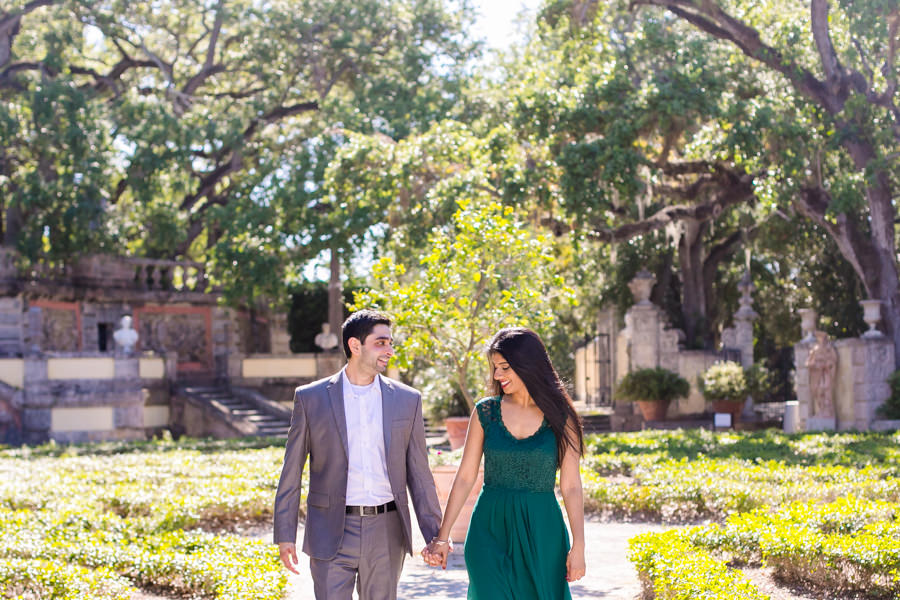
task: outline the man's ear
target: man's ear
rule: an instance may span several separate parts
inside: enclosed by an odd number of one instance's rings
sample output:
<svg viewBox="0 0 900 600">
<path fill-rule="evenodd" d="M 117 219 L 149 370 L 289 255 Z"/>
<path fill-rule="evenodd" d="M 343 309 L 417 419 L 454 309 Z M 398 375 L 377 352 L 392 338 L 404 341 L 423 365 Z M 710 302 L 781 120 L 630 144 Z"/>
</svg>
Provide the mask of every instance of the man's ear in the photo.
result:
<svg viewBox="0 0 900 600">
<path fill-rule="evenodd" d="M 361 350 L 361 341 L 356 337 L 350 337 L 348 340 L 348 345 L 351 351 L 351 355 L 356 354 L 360 354 Z"/>
</svg>

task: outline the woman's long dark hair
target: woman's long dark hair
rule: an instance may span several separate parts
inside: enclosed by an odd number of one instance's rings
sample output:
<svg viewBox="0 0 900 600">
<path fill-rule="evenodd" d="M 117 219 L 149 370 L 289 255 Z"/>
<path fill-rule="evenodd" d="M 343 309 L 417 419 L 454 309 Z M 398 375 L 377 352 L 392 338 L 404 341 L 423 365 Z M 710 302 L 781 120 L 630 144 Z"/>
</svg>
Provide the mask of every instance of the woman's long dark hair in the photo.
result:
<svg viewBox="0 0 900 600">
<path fill-rule="evenodd" d="M 557 445 L 558 464 L 561 465 L 567 446 L 582 455 L 584 450 L 583 441 L 583 427 L 571 399 L 551 362 L 547 351 L 540 337 L 532 330 L 522 327 L 501 329 L 492 339 L 488 347 L 488 360 L 494 354 L 501 355 L 524 384 L 529 394 L 543 413 L 556 437 Z M 501 384 L 491 376 L 491 385 L 495 395 L 503 395 Z"/>
</svg>

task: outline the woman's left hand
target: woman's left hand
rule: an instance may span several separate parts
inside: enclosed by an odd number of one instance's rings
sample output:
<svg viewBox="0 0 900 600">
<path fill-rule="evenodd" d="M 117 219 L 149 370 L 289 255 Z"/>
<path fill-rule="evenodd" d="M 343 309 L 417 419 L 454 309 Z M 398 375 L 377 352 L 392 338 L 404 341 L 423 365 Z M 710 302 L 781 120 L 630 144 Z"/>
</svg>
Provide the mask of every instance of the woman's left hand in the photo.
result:
<svg viewBox="0 0 900 600">
<path fill-rule="evenodd" d="M 566 561 L 567 572 L 566 577 L 567 581 L 572 582 L 579 580 L 586 574 L 586 569 L 584 553 L 584 549 L 573 547 L 568 553 Z"/>
</svg>

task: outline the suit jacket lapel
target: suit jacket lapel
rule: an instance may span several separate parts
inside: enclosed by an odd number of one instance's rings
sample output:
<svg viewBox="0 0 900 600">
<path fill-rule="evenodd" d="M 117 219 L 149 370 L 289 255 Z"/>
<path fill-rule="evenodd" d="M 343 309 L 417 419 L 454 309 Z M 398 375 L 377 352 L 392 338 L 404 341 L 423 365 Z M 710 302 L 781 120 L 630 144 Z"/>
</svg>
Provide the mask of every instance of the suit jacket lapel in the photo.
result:
<svg viewBox="0 0 900 600">
<path fill-rule="evenodd" d="M 347 428 L 342 387 L 343 375 L 343 370 L 332 377 L 327 386 L 327 390 L 336 424 L 337 431 L 339 435 L 346 456 L 349 460 L 349 448 Z"/>
<path fill-rule="evenodd" d="M 395 412 L 396 404 L 394 396 L 395 390 L 393 386 L 384 378 L 379 376 L 381 383 L 383 429 L 385 454 L 388 470 L 390 467 L 390 458 L 391 430 Z"/>
</svg>

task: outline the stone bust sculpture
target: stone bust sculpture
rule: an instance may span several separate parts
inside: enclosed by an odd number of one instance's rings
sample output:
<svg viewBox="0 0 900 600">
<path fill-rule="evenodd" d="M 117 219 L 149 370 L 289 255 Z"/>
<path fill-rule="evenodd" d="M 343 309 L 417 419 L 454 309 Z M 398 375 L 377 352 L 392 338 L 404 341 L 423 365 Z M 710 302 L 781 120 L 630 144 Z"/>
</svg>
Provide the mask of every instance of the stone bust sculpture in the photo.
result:
<svg viewBox="0 0 900 600">
<path fill-rule="evenodd" d="M 131 354 L 138 339 L 138 333 L 132 327 L 132 317 L 127 315 L 122 317 L 121 322 L 121 327 L 115 331 L 113 336 L 117 347 L 127 354 Z"/>
<path fill-rule="evenodd" d="M 812 414 L 817 417 L 833 418 L 835 414 L 834 409 L 833 392 L 837 363 L 837 353 L 833 345 L 826 338 L 825 331 L 815 331 L 816 343 L 810 351 L 806 364 L 809 371 L 809 379 Z"/>
</svg>

